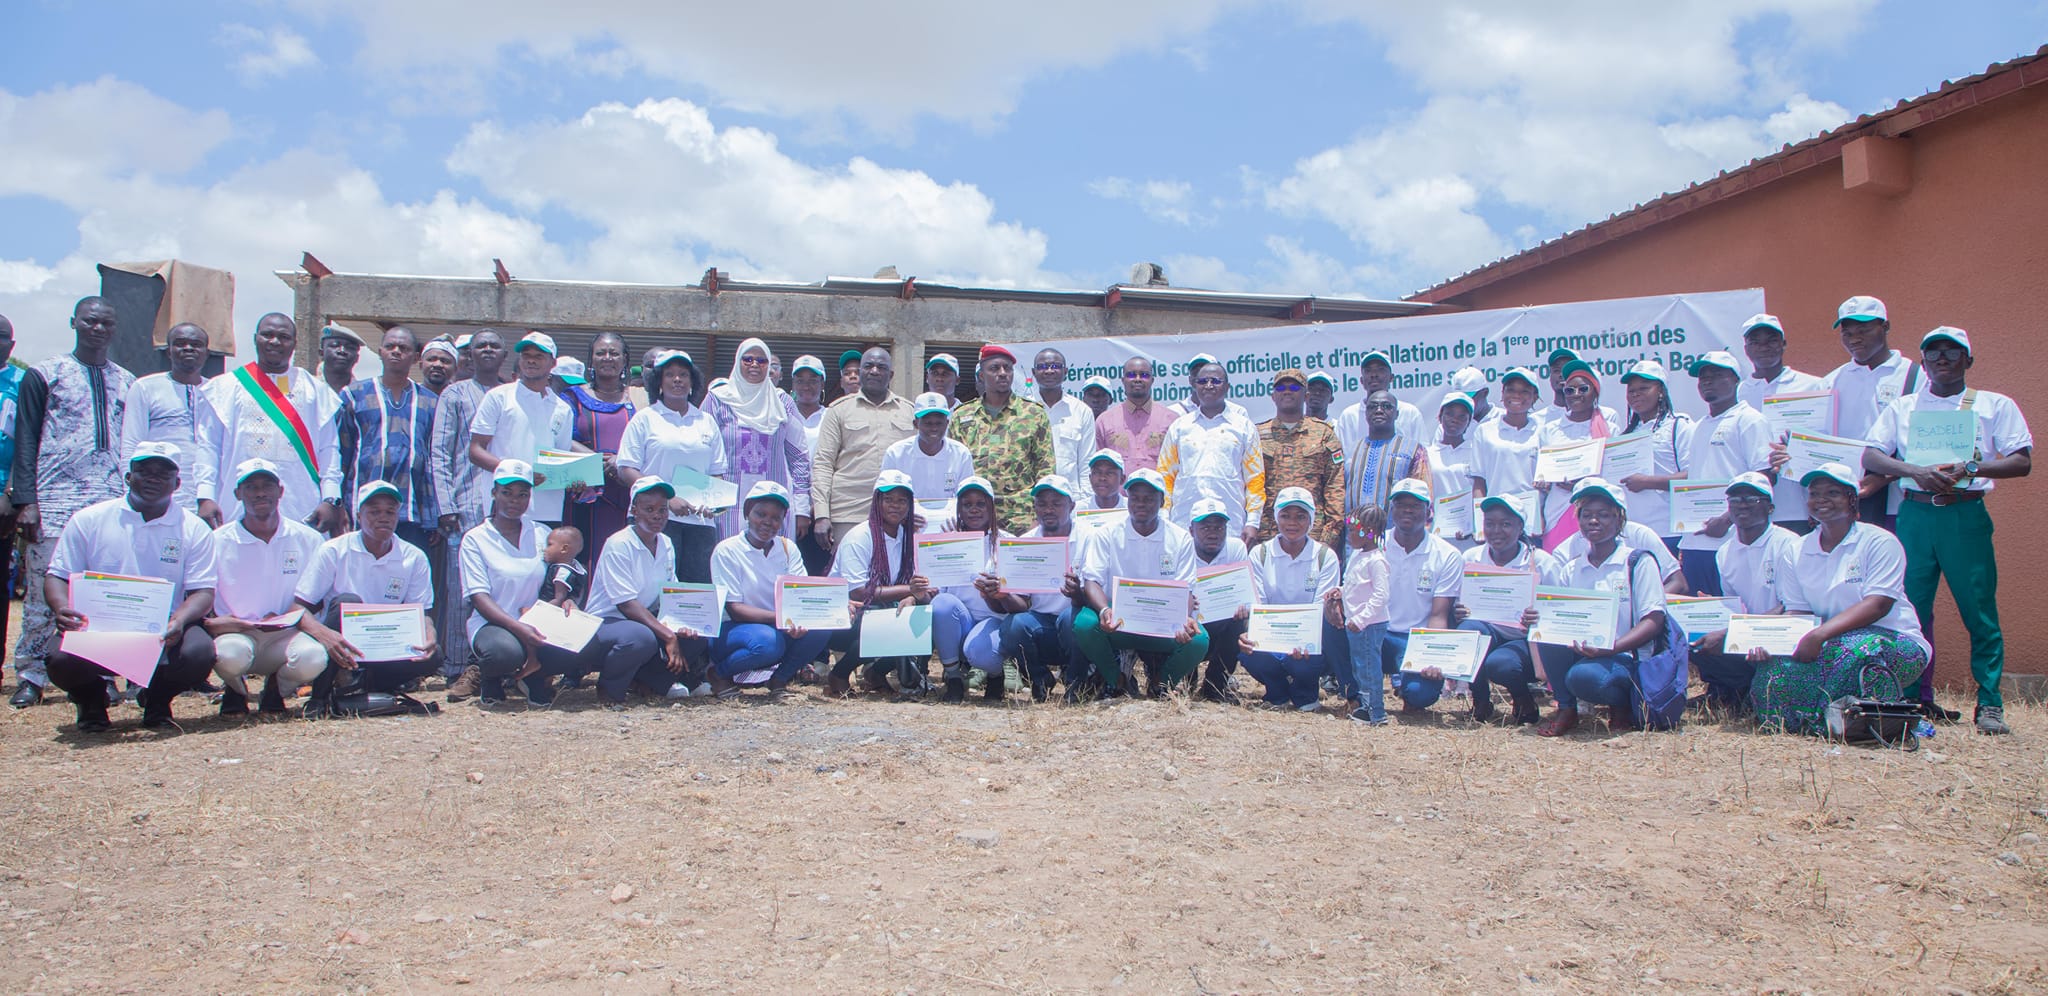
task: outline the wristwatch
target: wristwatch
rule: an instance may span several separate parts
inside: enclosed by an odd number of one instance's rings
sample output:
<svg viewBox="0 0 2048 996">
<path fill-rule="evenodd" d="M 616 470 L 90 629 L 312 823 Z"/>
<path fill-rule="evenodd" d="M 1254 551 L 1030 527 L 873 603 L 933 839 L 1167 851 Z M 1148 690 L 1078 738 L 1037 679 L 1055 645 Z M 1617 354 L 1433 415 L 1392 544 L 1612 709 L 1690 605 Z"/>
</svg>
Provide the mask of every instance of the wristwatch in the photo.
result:
<svg viewBox="0 0 2048 996">
<path fill-rule="evenodd" d="M 342 505 L 342 501 L 338 498 L 323 498 L 322 503 L 331 507 L 338 508 Z"/>
<path fill-rule="evenodd" d="M 1965 479 L 1975 478 L 1979 472 L 1980 466 L 1980 461 L 1973 459 L 1964 464 L 1963 470 Z"/>
</svg>

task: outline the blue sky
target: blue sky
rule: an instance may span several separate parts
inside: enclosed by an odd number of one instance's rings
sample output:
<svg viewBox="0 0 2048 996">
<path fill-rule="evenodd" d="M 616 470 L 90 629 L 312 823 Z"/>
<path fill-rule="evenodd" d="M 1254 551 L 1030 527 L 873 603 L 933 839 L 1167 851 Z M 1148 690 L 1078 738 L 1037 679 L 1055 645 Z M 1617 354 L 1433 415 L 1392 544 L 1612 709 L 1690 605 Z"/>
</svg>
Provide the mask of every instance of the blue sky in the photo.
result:
<svg viewBox="0 0 2048 996">
<path fill-rule="evenodd" d="M 237 335 L 291 299 L 269 271 L 294 267 L 303 248 L 340 270 L 484 275 L 497 256 L 518 276 L 692 282 L 711 264 L 742 278 L 813 280 L 896 265 L 904 275 L 975 283 L 1098 288 L 1125 278 L 1132 262 L 1161 261 L 1175 285 L 1394 298 L 2036 47 L 2048 38 L 2048 2 L 1968 3 L 1969 15 L 1929 19 L 1925 5 L 1867 0 L 1726 0 L 1710 3 L 1321 0 L 1130 0 L 1114 6 L 1059 0 L 1012 7 L 909 0 L 882 9 L 849 4 L 369 0 L 254 0 L 187 4 L 14 0 L 0 14 L 11 57 L 0 68 L 0 312 L 14 319 L 26 359 L 65 348 L 68 303 L 95 288 L 94 262 L 174 256 L 237 272 Z"/>
</svg>

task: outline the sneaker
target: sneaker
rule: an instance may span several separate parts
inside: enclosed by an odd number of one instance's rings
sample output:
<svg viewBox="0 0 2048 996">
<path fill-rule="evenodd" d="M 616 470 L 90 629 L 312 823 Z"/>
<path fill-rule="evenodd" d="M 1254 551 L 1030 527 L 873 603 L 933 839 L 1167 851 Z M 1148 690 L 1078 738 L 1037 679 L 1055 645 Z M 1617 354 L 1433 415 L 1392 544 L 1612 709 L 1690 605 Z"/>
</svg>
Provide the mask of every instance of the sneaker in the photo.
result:
<svg viewBox="0 0 2048 996">
<path fill-rule="evenodd" d="M 673 701 L 685 700 L 691 697 L 692 691 L 689 685 L 685 682 L 674 682 L 665 693 L 665 699 Z"/>
<path fill-rule="evenodd" d="M 449 683 L 446 689 L 446 700 L 450 702 L 460 702 L 477 695 L 481 689 L 482 675 L 480 667 L 476 665 L 468 665 L 455 680 Z"/>
<path fill-rule="evenodd" d="M 2011 732 L 2004 720 L 2002 707 L 1992 706 L 1978 707 L 1975 722 L 1975 727 L 1979 733 L 1990 735 L 2006 735 Z"/>
<path fill-rule="evenodd" d="M 1305 713 L 1311 713 L 1318 712 L 1321 707 L 1320 701 L 1316 701 L 1300 705 L 1295 707 L 1297 711 Z"/>
<path fill-rule="evenodd" d="M 76 707 L 77 711 L 76 729 L 80 733 L 94 734 L 107 732 L 111 727 L 107 707 L 103 705 L 91 705 L 81 704 Z"/>
<path fill-rule="evenodd" d="M 698 684 L 692 688 L 692 695 L 698 697 L 707 697 L 713 695 L 713 688 L 709 682 L 705 681 Z"/>
<path fill-rule="evenodd" d="M 1371 726 L 1386 726 L 1387 720 L 1383 717 L 1376 719 L 1372 717 L 1368 707 L 1360 706 L 1348 713 L 1348 719 Z"/>
<path fill-rule="evenodd" d="M 229 717 L 246 716 L 250 711 L 247 695 L 229 690 L 224 690 L 221 695 L 218 715 L 222 717 Z"/>
</svg>

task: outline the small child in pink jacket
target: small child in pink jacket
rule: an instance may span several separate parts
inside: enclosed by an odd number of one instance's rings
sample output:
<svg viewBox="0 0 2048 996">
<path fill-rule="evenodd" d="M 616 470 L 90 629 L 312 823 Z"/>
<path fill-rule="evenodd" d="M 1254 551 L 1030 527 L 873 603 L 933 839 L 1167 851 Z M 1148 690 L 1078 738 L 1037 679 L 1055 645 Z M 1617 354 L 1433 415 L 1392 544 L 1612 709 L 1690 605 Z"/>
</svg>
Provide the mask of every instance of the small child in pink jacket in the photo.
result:
<svg viewBox="0 0 2048 996">
<path fill-rule="evenodd" d="M 1340 598 L 1353 671 L 1345 691 L 1353 706 L 1350 719 L 1376 726 L 1385 725 L 1382 647 L 1387 630 L 1389 571 L 1380 543 L 1386 520 L 1384 510 L 1368 505 L 1353 512 L 1348 521 L 1347 556 L 1341 589 L 1329 597 Z"/>
</svg>

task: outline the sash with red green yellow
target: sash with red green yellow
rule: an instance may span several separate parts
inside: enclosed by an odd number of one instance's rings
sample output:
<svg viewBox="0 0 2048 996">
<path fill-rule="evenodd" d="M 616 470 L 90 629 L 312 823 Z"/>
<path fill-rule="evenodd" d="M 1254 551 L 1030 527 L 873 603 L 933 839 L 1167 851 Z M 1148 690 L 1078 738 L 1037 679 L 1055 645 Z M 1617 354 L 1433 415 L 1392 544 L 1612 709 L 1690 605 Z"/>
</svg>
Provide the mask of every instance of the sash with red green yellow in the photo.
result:
<svg viewBox="0 0 2048 996">
<path fill-rule="evenodd" d="M 238 382 L 249 394 L 263 413 L 290 442 L 311 479 L 316 482 L 321 478 L 309 431 L 294 405 L 272 377 L 262 374 L 255 361 L 235 370 L 234 374 Z"/>
</svg>

